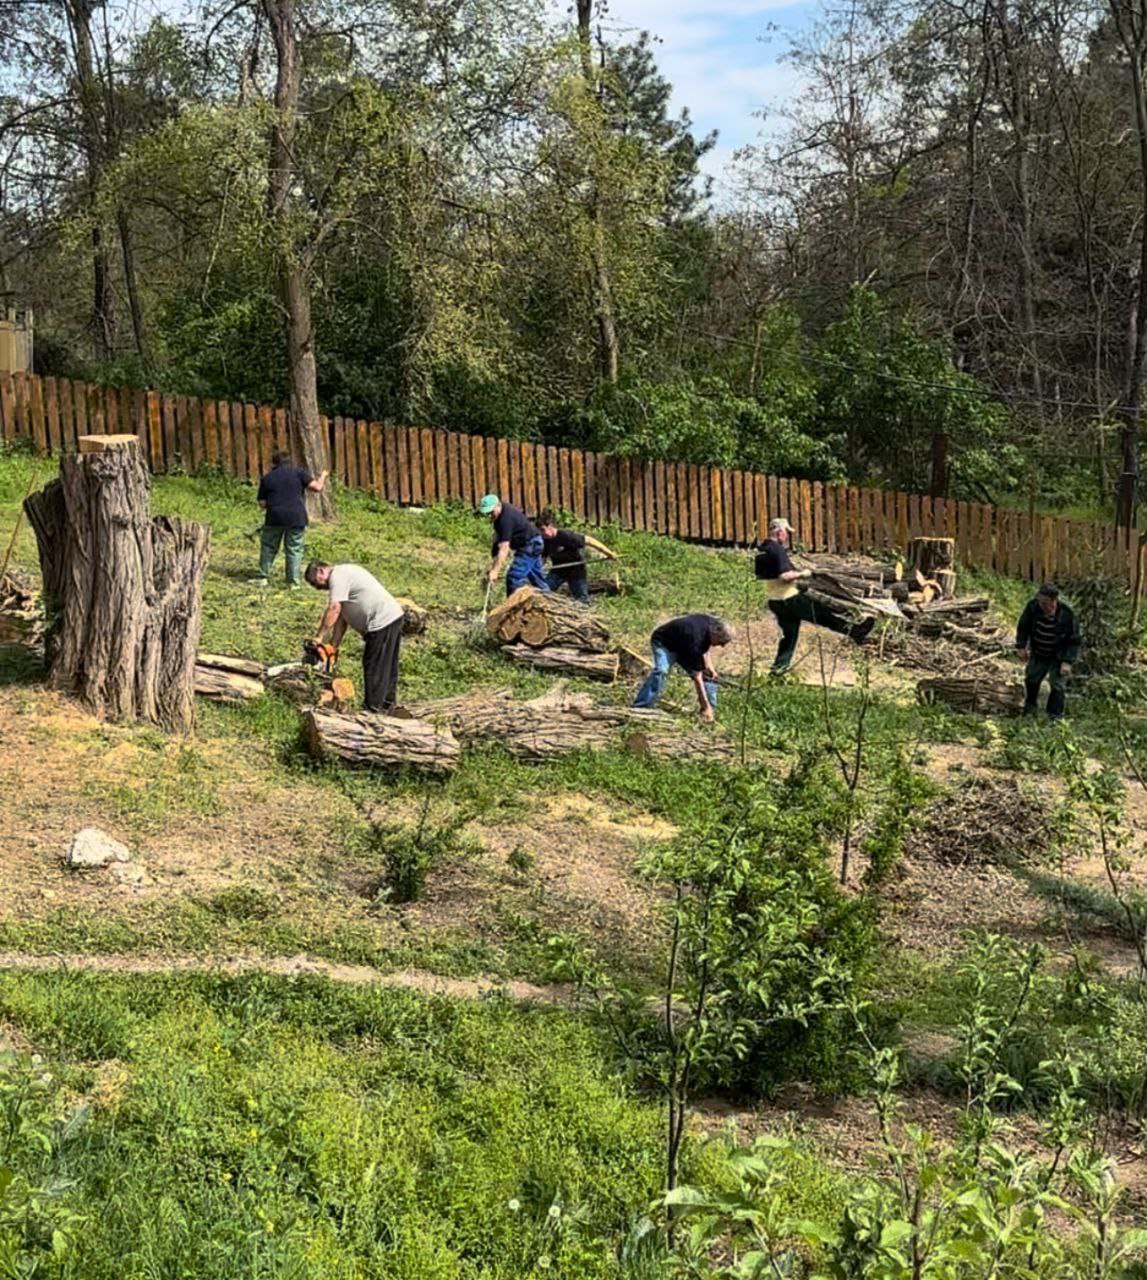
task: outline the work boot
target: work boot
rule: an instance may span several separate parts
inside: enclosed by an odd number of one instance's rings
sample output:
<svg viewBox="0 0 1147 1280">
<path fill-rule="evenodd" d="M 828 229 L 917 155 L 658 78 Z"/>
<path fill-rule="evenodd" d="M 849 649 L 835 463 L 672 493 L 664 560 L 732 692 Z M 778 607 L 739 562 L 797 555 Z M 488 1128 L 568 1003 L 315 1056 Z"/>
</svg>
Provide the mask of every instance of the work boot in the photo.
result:
<svg viewBox="0 0 1147 1280">
<path fill-rule="evenodd" d="M 853 626 L 849 634 L 851 639 L 858 644 L 864 643 L 875 627 L 877 619 L 873 616 L 869 616 Z"/>
</svg>

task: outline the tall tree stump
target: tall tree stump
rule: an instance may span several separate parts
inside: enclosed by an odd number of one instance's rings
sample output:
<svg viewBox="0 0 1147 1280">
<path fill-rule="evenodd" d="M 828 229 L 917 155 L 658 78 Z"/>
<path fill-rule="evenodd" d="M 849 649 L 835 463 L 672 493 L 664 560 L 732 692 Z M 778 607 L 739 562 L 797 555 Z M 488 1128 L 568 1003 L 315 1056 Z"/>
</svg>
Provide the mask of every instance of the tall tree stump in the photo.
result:
<svg viewBox="0 0 1147 1280">
<path fill-rule="evenodd" d="M 37 540 L 46 603 L 55 622 L 50 648 L 50 677 L 54 686 L 77 697 L 98 717 L 117 721 L 146 721 L 180 734 L 192 728 L 195 669 L 201 617 L 200 585 L 207 559 L 210 530 L 200 523 L 150 515 L 150 478 L 135 437 L 85 437 L 80 454 L 61 456 L 60 477 L 26 500 L 25 509 Z"/>
</svg>

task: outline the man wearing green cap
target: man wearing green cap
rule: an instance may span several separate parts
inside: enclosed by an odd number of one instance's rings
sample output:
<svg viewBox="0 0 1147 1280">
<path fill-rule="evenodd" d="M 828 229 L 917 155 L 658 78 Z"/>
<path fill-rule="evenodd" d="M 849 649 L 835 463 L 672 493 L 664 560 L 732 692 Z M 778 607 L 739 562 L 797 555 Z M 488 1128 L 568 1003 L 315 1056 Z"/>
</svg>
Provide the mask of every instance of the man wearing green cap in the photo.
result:
<svg viewBox="0 0 1147 1280">
<path fill-rule="evenodd" d="M 479 513 L 491 519 L 493 527 L 492 561 L 488 577 L 491 584 L 499 578 L 509 559 L 509 566 L 506 570 L 506 590 L 508 596 L 525 584 L 547 593 L 550 589 L 542 559 L 544 543 L 541 533 L 518 507 L 503 502 L 498 495 L 489 492 L 480 500 Z"/>
</svg>

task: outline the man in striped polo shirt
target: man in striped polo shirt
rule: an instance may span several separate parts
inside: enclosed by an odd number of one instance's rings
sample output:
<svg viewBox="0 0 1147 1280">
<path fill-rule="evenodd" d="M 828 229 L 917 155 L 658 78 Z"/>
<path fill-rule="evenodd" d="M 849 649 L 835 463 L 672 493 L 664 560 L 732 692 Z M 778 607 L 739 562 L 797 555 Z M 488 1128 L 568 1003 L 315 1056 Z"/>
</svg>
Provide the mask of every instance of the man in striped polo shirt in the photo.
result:
<svg viewBox="0 0 1147 1280">
<path fill-rule="evenodd" d="M 1037 713 L 1040 688 L 1045 678 L 1049 684 L 1047 711 L 1050 719 L 1057 719 L 1063 716 L 1065 699 L 1065 679 L 1079 655 L 1081 639 L 1078 623 L 1070 606 L 1059 598 L 1058 586 L 1046 582 L 1024 609 L 1017 626 L 1016 649 L 1026 659 L 1024 715 L 1033 715 Z"/>
</svg>

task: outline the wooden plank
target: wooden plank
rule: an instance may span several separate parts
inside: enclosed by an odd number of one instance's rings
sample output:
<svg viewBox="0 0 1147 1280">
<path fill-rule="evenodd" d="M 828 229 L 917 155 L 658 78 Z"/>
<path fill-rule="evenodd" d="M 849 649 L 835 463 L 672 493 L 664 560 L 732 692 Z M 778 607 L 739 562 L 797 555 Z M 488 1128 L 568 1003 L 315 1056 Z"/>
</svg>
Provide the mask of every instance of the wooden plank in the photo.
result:
<svg viewBox="0 0 1147 1280">
<path fill-rule="evenodd" d="M 410 501 L 412 505 L 422 505 L 424 501 L 423 484 L 423 466 L 421 437 L 418 428 L 405 427 L 400 429 L 406 438 L 409 473 Z"/>
<path fill-rule="evenodd" d="M 686 510 L 686 527 L 690 538 L 697 539 L 701 538 L 701 500 L 703 492 L 700 467 L 695 464 L 688 464 L 685 468 L 685 481 L 684 488 L 687 499 Z"/>
<path fill-rule="evenodd" d="M 13 412 L 12 417 L 13 428 L 12 439 L 24 438 L 28 435 L 27 424 L 27 391 L 28 380 L 26 375 L 20 371 L 11 375 L 13 392 L 12 401 Z"/>
<path fill-rule="evenodd" d="M 177 395 L 173 397 L 176 438 L 176 450 L 180 469 L 185 472 L 190 472 L 192 468 L 191 461 L 192 457 L 188 413 L 188 398 L 184 395 Z"/>
<path fill-rule="evenodd" d="M 473 504 L 475 508 L 486 491 L 485 478 L 485 439 L 479 436 L 470 436 L 467 440 L 471 455 L 471 479 L 473 499 Z"/>
<path fill-rule="evenodd" d="M 570 475 L 573 501 L 572 510 L 577 517 L 583 520 L 587 518 L 586 480 L 585 457 L 584 452 L 580 450 L 570 450 Z"/>
<path fill-rule="evenodd" d="M 707 542 L 716 538 L 717 518 L 720 514 L 721 501 L 719 469 L 699 466 L 698 471 L 699 488 L 698 535 Z"/>
<path fill-rule="evenodd" d="M 602 487 L 599 497 L 599 510 L 604 502 L 607 519 L 610 524 L 618 524 L 620 517 L 618 459 L 611 455 L 598 454 L 598 467 L 599 483 Z"/>
<path fill-rule="evenodd" d="M 260 427 L 257 405 L 245 403 L 243 407 L 243 421 L 244 441 L 248 479 L 253 483 L 257 483 L 263 473 L 260 443 Z"/>
<path fill-rule="evenodd" d="M 381 498 L 398 506 L 401 500 L 401 468 L 399 453 L 401 433 L 394 426 L 360 420 L 354 424 L 355 453 L 357 461 L 359 487 L 366 488 L 369 483 L 369 456 L 371 431 L 376 425 L 380 433 Z"/>
<path fill-rule="evenodd" d="M 472 464 L 472 448 L 470 439 L 467 435 L 459 434 L 455 436 L 458 451 L 459 499 L 462 503 L 472 506 L 476 504 Z"/>
<path fill-rule="evenodd" d="M 410 460 L 408 454 L 408 442 L 406 430 L 400 427 L 389 428 L 394 431 L 397 460 L 398 492 L 397 502 L 401 505 L 408 505 L 411 500 Z"/>
<path fill-rule="evenodd" d="M 559 450 L 556 446 L 545 446 L 546 458 L 545 462 L 547 497 L 546 505 L 559 511 L 563 511 L 569 509 L 564 502 Z"/>
<path fill-rule="evenodd" d="M 813 519 L 812 491 L 810 482 L 804 479 L 796 481 L 798 503 L 801 514 L 801 521 L 805 545 L 811 549 L 815 549 L 817 544 Z"/>
<path fill-rule="evenodd" d="M 652 465 L 653 505 L 651 529 L 660 534 L 667 535 L 670 530 L 669 501 L 669 478 L 664 460 L 658 459 Z"/>
<path fill-rule="evenodd" d="M 422 500 L 425 505 L 431 505 L 437 501 L 437 482 L 436 464 L 434 451 L 435 445 L 433 432 L 428 428 L 423 428 L 419 431 L 422 468 Z"/>
<path fill-rule="evenodd" d="M 439 503 L 446 502 L 450 497 L 447 433 L 441 429 L 436 429 L 431 433 L 433 437 L 434 461 L 435 501 Z"/>
<path fill-rule="evenodd" d="M 212 471 L 217 471 L 219 467 L 219 448 L 217 416 L 217 407 L 215 402 L 211 400 L 201 402 L 201 411 L 203 438 L 203 465 Z"/>
<path fill-rule="evenodd" d="M 755 525 L 755 536 L 758 541 L 763 541 L 767 537 L 768 513 L 768 498 L 766 477 L 760 473 L 755 473 L 751 476 L 754 491 Z"/>
<path fill-rule="evenodd" d="M 824 545 L 827 552 L 835 554 L 838 550 L 836 525 L 837 491 L 838 486 L 834 484 L 824 484 L 823 491 L 824 513 L 823 517 Z"/>
<path fill-rule="evenodd" d="M 178 458 L 176 440 L 175 407 L 174 397 L 163 393 L 160 397 L 160 417 L 163 441 L 162 454 L 163 472 L 170 472 L 177 468 Z M 93 430 L 87 429 L 85 434 L 96 434 Z M 245 476 L 245 468 L 241 474 Z"/>
<path fill-rule="evenodd" d="M 246 478 L 246 441 L 244 428 L 243 407 L 240 402 L 221 402 L 221 422 L 226 417 L 231 462 L 230 473 L 241 479 Z M 164 443 L 165 465 L 167 460 L 167 441 L 165 398 L 161 397 L 161 418 L 164 423 Z"/>
<path fill-rule="evenodd" d="M 366 441 L 366 469 L 362 488 L 380 500 L 384 497 L 385 485 L 385 463 L 383 429 L 380 423 L 360 420 Z M 357 438 L 358 426 L 356 422 L 355 430 Z"/>
<path fill-rule="evenodd" d="M 14 440 L 17 436 L 15 417 L 15 392 L 13 376 L 10 372 L 0 373 L 0 435 L 7 440 Z"/>
<path fill-rule="evenodd" d="M 189 397 L 187 402 L 188 418 L 188 430 L 191 448 L 191 470 L 195 473 L 200 472 L 204 465 L 206 454 L 203 429 L 202 403 L 198 397 Z"/>
<path fill-rule="evenodd" d="M 661 461 L 658 465 L 662 481 L 660 489 L 659 503 L 661 507 L 661 523 L 660 532 L 670 536 L 676 536 L 678 525 L 678 507 L 676 489 L 676 470 L 674 464 Z"/>
<path fill-rule="evenodd" d="M 617 504 L 618 520 L 625 527 L 633 528 L 632 515 L 632 487 L 630 461 L 629 457 L 620 457 L 615 460 L 618 500 Z"/>
<path fill-rule="evenodd" d="M 496 491 L 501 497 L 510 493 L 511 479 L 509 448 L 509 442 L 504 438 L 498 438 L 497 443 L 496 459 L 497 465 L 497 480 Z"/>
<path fill-rule="evenodd" d="M 525 510 L 525 487 L 522 463 L 520 442 L 514 440 L 508 442 L 508 487 L 500 489 L 500 495 L 507 501 Z"/>
<path fill-rule="evenodd" d="M 689 486 L 690 482 L 688 470 L 685 464 L 672 464 L 674 473 L 674 485 L 676 497 L 676 514 L 677 536 L 684 539 L 689 537 L 691 525 L 690 520 Z"/>
<path fill-rule="evenodd" d="M 651 532 L 657 528 L 658 508 L 658 496 L 656 476 L 656 464 L 652 461 L 645 461 L 642 467 L 642 474 L 644 510 L 644 522 L 643 529 Z"/>
<path fill-rule="evenodd" d="M 37 381 L 43 406 L 38 413 L 33 415 L 33 441 L 38 452 L 59 452 L 63 444 L 60 426 L 56 378 L 47 377 Z"/>
<path fill-rule="evenodd" d="M 59 405 L 59 416 L 60 434 L 66 448 L 72 450 L 79 448 L 75 424 L 74 401 L 74 387 L 71 379 L 61 378 L 57 382 L 57 390 Z M 147 455 L 146 435 L 144 439 L 145 457 Z M 0 388 L 0 401 L 4 393 Z"/>
<path fill-rule="evenodd" d="M 516 473 L 518 490 L 521 495 L 519 504 L 530 519 L 537 515 L 537 483 L 535 449 L 529 442 L 516 442 L 516 447 L 511 446 L 511 470 Z"/>
<path fill-rule="evenodd" d="M 741 471 L 731 468 L 722 470 L 722 504 L 723 524 L 721 530 L 722 539 L 735 545 L 743 544 L 744 513 L 743 508 L 743 489 L 741 483 Z"/>
<path fill-rule="evenodd" d="M 165 468 L 165 463 L 161 407 L 161 398 L 158 392 L 149 389 L 145 394 L 146 437 L 147 441 L 146 450 L 151 470 L 155 473 L 161 473 Z M 225 473 L 230 474 L 232 470 L 228 458 L 222 467 Z"/>
<path fill-rule="evenodd" d="M 590 523 L 598 526 L 601 522 L 598 517 L 597 492 L 596 455 L 591 451 L 586 451 L 582 454 L 585 471 L 585 482 L 584 489 L 586 509 L 585 519 Z"/>
<path fill-rule="evenodd" d="M 348 427 L 353 425 L 340 415 L 336 415 L 330 420 L 334 443 L 334 449 L 332 461 L 332 467 L 334 474 L 342 484 L 351 487 L 350 476 L 350 468 L 347 452 Z"/>
</svg>

